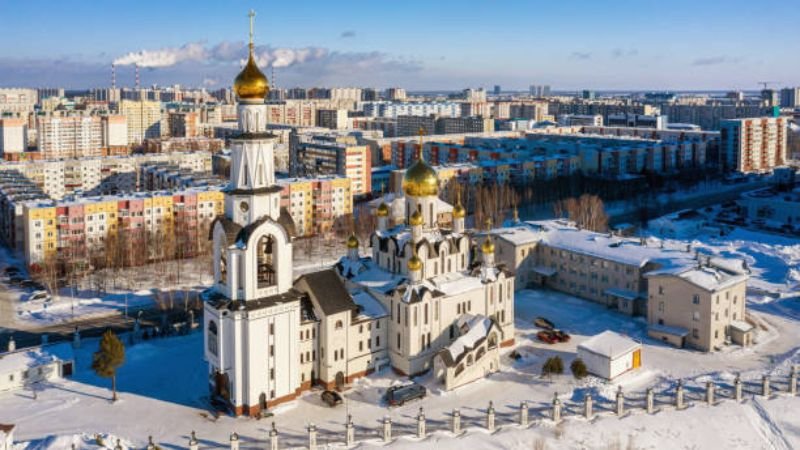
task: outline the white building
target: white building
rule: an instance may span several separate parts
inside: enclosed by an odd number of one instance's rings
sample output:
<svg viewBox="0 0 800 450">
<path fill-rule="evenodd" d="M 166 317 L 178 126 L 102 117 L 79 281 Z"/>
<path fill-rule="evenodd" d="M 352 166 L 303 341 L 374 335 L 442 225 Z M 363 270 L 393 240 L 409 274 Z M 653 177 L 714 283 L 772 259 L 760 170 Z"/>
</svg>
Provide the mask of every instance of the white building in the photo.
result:
<svg viewBox="0 0 800 450">
<path fill-rule="evenodd" d="M 484 316 L 464 315 L 455 323 L 461 335 L 451 344 L 446 348 L 438 352 L 434 359 L 434 376 L 445 384 L 445 390 L 450 390 L 483 378 L 489 374 L 499 370 L 499 352 L 498 337 L 501 331 L 493 320 Z"/>
<path fill-rule="evenodd" d="M 578 345 L 577 350 L 577 355 L 585 364 L 589 373 L 609 380 L 629 371 L 639 368 L 641 364 L 641 344 L 631 339 L 609 330 L 607 330 L 590 338 Z"/>
<path fill-rule="evenodd" d="M 27 142 L 28 141 L 26 120 L 18 118 L 5 118 L 0 120 L 0 158 L 5 159 L 9 159 L 14 154 L 18 154 L 24 152 L 27 147 Z"/>
<path fill-rule="evenodd" d="M 461 117 L 461 105 L 456 102 L 398 102 L 376 101 L 374 102 L 363 102 L 363 107 L 364 115 L 368 117 L 372 117 L 397 118 L 399 116 L 428 116 L 432 115 L 454 117 Z"/>
<path fill-rule="evenodd" d="M 37 384 L 46 381 L 50 381 L 73 375 L 74 363 L 72 357 L 72 350 L 69 344 L 62 343 L 45 347 L 28 348 L 0 354 L 0 392 L 24 389 L 34 389 Z"/>
</svg>

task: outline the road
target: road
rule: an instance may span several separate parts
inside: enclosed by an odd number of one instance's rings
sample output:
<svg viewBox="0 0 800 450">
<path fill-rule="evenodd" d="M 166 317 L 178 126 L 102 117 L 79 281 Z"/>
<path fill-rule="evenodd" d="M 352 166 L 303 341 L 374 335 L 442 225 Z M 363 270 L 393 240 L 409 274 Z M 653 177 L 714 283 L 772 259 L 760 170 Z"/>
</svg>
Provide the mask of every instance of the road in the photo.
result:
<svg viewBox="0 0 800 450">
<path fill-rule="evenodd" d="M 727 190 L 714 192 L 704 195 L 675 200 L 662 204 L 648 205 L 648 214 L 651 219 L 685 209 L 691 209 L 702 208 L 719 204 L 738 199 L 742 193 L 762 188 L 767 186 L 769 182 L 763 181 L 743 184 Z M 630 211 L 619 212 L 610 214 L 610 221 L 612 225 L 623 223 L 638 223 L 640 219 L 640 211 L 636 208 Z"/>
</svg>

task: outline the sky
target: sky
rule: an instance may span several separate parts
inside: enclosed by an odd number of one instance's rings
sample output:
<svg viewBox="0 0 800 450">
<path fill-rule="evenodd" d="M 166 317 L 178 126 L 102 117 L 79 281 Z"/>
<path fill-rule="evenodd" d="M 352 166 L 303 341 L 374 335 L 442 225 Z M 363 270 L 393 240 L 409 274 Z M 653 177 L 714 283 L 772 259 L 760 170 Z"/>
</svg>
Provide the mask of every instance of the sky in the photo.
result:
<svg viewBox="0 0 800 450">
<path fill-rule="evenodd" d="M 549 84 L 555 89 L 651 89 L 656 90 L 759 89 L 758 81 L 774 81 L 774 87 L 800 85 L 800 59 L 796 55 L 800 34 L 800 9 L 783 4 L 773 8 L 751 0 L 558 0 L 409 0 L 399 1 L 377 0 L 301 1 L 190 0 L 83 1 L 75 0 L 0 0 L 0 86 L 13 86 L 81 88 L 110 85 L 110 64 L 116 61 L 118 86 L 134 85 L 134 62 L 140 66 L 142 85 L 169 84 L 215 88 L 229 86 L 245 59 L 249 9 L 256 10 L 255 33 L 258 62 L 268 75 L 273 68 L 277 87 L 345 86 L 402 87 L 412 90 L 440 90 L 499 85 L 508 90 L 525 89 L 532 84 Z"/>
</svg>

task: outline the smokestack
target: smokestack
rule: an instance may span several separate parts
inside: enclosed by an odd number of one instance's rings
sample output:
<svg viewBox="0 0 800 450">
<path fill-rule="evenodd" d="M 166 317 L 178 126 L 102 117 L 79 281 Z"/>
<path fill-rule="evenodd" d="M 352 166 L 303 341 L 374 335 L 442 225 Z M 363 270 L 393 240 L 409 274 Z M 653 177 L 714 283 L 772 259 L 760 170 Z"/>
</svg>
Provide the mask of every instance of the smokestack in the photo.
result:
<svg viewBox="0 0 800 450">
<path fill-rule="evenodd" d="M 113 62 L 111 65 L 111 87 L 112 89 L 116 89 L 116 78 L 115 65 Z"/>
<path fill-rule="evenodd" d="M 134 64 L 135 70 L 135 87 L 137 91 L 140 89 L 140 79 L 139 68 L 138 64 Z"/>
</svg>

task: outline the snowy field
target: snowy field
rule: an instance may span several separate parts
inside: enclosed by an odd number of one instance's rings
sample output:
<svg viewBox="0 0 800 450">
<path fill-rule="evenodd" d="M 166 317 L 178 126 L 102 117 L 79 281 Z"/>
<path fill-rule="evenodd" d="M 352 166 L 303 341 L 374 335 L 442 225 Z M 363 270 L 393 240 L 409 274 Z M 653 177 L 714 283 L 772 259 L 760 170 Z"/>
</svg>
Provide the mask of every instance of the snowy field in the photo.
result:
<svg viewBox="0 0 800 450">
<path fill-rule="evenodd" d="M 611 399 L 620 384 L 631 397 L 639 396 L 649 385 L 666 392 L 680 376 L 690 392 L 710 379 L 728 384 L 739 371 L 746 383 L 755 382 L 767 370 L 777 377 L 785 375 L 790 363 L 800 363 L 800 328 L 795 320 L 766 313 L 756 313 L 772 327 L 757 336 L 759 342 L 750 349 L 733 348 L 713 355 L 670 348 L 644 337 L 644 324 L 585 301 L 552 292 L 524 291 L 517 294 L 517 343 L 523 358 L 517 362 L 503 356 L 504 369 L 488 378 L 446 393 L 429 376 L 416 380 L 428 386 L 430 395 L 424 400 L 389 410 L 379 402 L 387 386 L 402 381 L 389 370 L 358 380 L 345 395 L 345 404 L 333 409 L 323 406 L 318 391 L 307 392 L 298 401 L 279 408 L 274 418 L 262 420 L 212 416 L 207 409 L 206 365 L 202 359 L 202 334 L 141 342 L 127 349 L 127 360 L 118 377 L 121 401 L 111 404 L 108 380 L 96 377 L 88 368 L 97 341 L 87 341 L 77 353 L 77 373 L 72 379 L 55 383 L 39 391 L 36 401 L 28 391 L 0 394 L 0 423 L 16 423 L 19 449 L 61 450 L 74 441 L 81 448 L 96 448 L 94 435 L 100 432 L 111 448 L 117 435 L 123 443 L 142 447 L 150 434 L 164 448 L 185 448 L 190 431 L 196 430 L 204 448 L 226 448 L 229 434 L 235 430 L 242 438 L 242 449 L 263 448 L 272 419 L 281 433 L 281 448 L 305 445 L 305 427 L 312 422 L 320 428 L 320 444 L 342 442 L 345 416 L 352 413 L 361 447 L 384 446 L 378 439 L 381 417 L 389 414 L 394 422 L 394 435 L 401 435 L 389 447 L 456 448 L 468 444 L 483 448 L 616 448 L 700 448 L 795 448 L 800 446 L 800 398 L 781 397 L 768 401 L 748 394 L 743 406 L 726 401 L 712 408 L 699 403 L 680 413 L 669 407 L 650 417 L 638 410 L 620 419 L 607 412 L 590 422 L 572 416 L 556 427 L 542 417 L 555 391 L 569 409 L 575 410 L 586 392 L 594 394 L 598 411 L 603 411 L 603 398 Z M 549 355 L 561 355 L 568 367 L 578 343 L 607 328 L 644 340 L 643 369 L 620 377 L 613 384 L 591 377 L 576 383 L 569 374 L 548 380 L 539 377 L 542 363 Z M 525 429 L 510 425 L 489 436 L 483 428 L 485 410 L 492 399 L 498 414 L 498 426 L 514 423 L 520 400 L 530 401 L 532 426 Z M 532 319 L 543 314 L 574 336 L 570 343 L 549 346 L 536 341 Z M 431 435 L 423 442 L 413 439 L 414 419 L 420 406 L 424 406 Z M 457 406 L 461 411 L 466 434 L 454 439 L 447 430 L 450 412 Z M 701 420 L 712 413 L 715 421 Z"/>
</svg>

